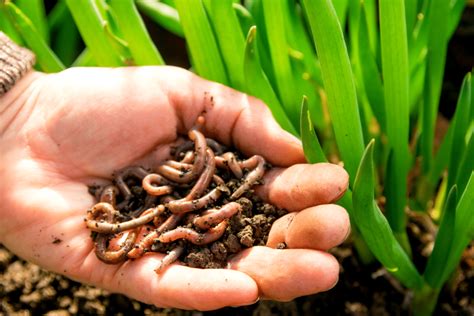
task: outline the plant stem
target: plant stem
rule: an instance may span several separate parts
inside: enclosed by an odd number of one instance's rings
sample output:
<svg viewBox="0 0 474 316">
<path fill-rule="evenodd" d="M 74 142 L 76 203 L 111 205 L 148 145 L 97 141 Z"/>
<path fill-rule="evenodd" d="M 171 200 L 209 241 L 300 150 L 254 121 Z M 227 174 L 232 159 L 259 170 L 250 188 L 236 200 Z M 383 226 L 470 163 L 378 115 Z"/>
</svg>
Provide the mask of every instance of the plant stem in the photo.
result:
<svg viewBox="0 0 474 316">
<path fill-rule="evenodd" d="M 436 306 L 438 297 L 441 289 L 432 289 L 429 285 L 425 284 L 421 289 L 415 290 L 412 304 L 413 310 L 413 315 L 418 316 L 432 315 Z"/>
</svg>

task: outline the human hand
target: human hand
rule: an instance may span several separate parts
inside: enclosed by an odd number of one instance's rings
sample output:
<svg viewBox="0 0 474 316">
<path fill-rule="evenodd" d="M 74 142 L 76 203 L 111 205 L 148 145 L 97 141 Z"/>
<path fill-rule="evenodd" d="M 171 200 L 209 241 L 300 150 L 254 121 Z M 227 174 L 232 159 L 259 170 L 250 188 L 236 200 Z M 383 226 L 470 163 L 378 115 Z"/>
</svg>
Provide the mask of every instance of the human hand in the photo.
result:
<svg viewBox="0 0 474 316">
<path fill-rule="evenodd" d="M 286 300 L 330 289 L 337 282 L 339 266 L 335 258 L 325 251 L 341 243 L 349 232 L 349 219 L 344 208 L 330 204 L 343 194 L 348 184 L 348 175 L 341 167 L 328 164 L 306 165 L 300 143 L 276 124 L 266 106 L 260 101 L 218 84 L 206 81 L 182 69 L 171 67 L 139 67 L 135 68 L 78 68 L 51 75 L 31 72 L 0 100 L 0 219 L 0 241 L 16 254 L 45 268 L 84 283 L 92 284 L 157 306 L 207 310 L 254 303 L 259 297 L 278 300 Z M 154 271 L 163 255 L 155 253 L 116 265 L 108 265 L 97 259 L 89 232 L 84 223 L 85 211 L 95 203 L 86 186 L 109 179 L 114 171 L 130 165 L 154 166 L 168 157 L 170 148 L 194 123 L 203 112 L 205 116 L 204 134 L 228 145 L 232 144 L 246 155 L 260 154 L 276 167 L 265 175 L 265 184 L 255 191 L 267 201 L 292 212 L 276 221 L 270 233 L 268 247 L 253 247 L 241 252 L 230 261 L 228 269 L 197 269 L 175 264 L 157 276 Z M 280 250 L 271 248 L 284 241 L 289 249 Z"/>
</svg>

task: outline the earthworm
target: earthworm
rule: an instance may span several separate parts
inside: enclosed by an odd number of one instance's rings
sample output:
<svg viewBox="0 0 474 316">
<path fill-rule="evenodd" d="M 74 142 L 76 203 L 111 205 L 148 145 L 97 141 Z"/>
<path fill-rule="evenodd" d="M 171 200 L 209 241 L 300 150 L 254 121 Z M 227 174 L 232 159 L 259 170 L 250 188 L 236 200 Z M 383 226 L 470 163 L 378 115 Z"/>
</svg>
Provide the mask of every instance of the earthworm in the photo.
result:
<svg viewBox="0 0 474 316">
<path fill-rule="evenodd" d="M 137 166 L 131 166 L 133 167 L 128 167 L 118 172 L 115 178 L 115 182 L 117 186 L 120 190 L 123 195 L 125 200 L 128 201 L 132 195 L 130 189 L 125 182 L 124 178 L 125 179 L 131 176 L 133 176 L 141 180 L 147 175 L 150 174 L 144 168 Z"/>
<path fill-rule="evenodd" d="M 193 162 L 195 155 L 194 151 L 189 151 L 185 153 L 183 158 L 182 158 L 180 162 L 184 164 L 191 164 Z"/>
<path fill-rule="evenodd" d="M 105 234 L 100 234 L 96 237 L 95 250 L 96 256 L 102 261 L 110 264 L 117 263 L 121 262 L 125 260 L 129 251 L 133 248 L 137 234 L 136 229 L 129 231 L 125 232 L 127 235 L 126 239 L 123 243 L 118 250 L 109 250 L 107 246 L 109 235 Z"/>
<path fill-rule="evenodd" d="M 137 258 L 143 255 L 144 252 L 151 247 L 154 241 L 164 232 L 175 228 L 184 215 L 180 214 L 172 214 L 169 218 L 156 229 L 147 234 L 128 254 L 128 258 Z"/>
<path fill-rule="evenodd" d="M 105 186 L 100 195 L 100 200 L 101 202 L 105 202 L 111 204 L 114 209 L 116 208 L 116 196 L 117 196 L 119 192 L 118 188 L 114 185 L 109 185 Z"/>
<path fill-rule="evenodd" d="M 217 166 L 221 168 L 226 168 L 230 169 L 235 176 L 239 179 L 243 178 L 243 174 L 242 169 L 234 154 L 230 152 L 227 152 L 223 154 L 223 155 L 215 157 L 216 163 Z"/>
<path fill-rule="evenodd" d="M 193 219 L 193 224 L 197 227 L 203 229 L 208 229 L 212 227 L 226 219 L 230 218 L 238 212 L 242 210 L 242 206 L 238 203 L 234 202 L 230 202 L 219 209 L 211 209 L 207 210 L 198 216 Z"/>
<path fill-rule="evenodd" d="M 194 128 L 189 131 L 188 136 L 194 143 L 195 152 L 196 152 L 192 169 L 188 172 L 180 172 L 176 173 L 177 170 L 168 166 L 165 164 L 163 164 L 157 168 L 157 171 L 166 178 L 174 182 L 179 183 L 188 183 L 192 181 L 199 176 L 203 169 L 205 164 L 206 156 L 206 149 L 207 147 L 205 138 L 203 134 Z"/>
<path fill-rule="evenodd" d="M 222 192 L 227 192 L 228 190 L 227 188 L 222 186 L 218 186 L 205 195 L 200 198 L 193 200 L 188 201 L 183 199 L 170 202 L 165 205 L 172 213 L 177 214 L 184 213 L 200 209 L 214 202 L 221 196 Z"/>
<path fill-rule="evenodd" d="M 169 182 L 163 178 L 163 177 L 158 174 L 152 173 L 144 177 L 142 181 L 142 185 L 145 190 L 148 194 L 156 196 L 164 195 L 173 192 L 173 187 L 169 185 L 163 185 Z"/>
<path fill-rule="evenodd" d="M 182 172 L 187 172 L 192 169 L 193 165 L 194 164 L 184 162 L 180 162 L 172 160 L 168 160 L 163 164 L 169 167 L 173 168 Z"/>
<path fill-rule="evenodd" d="M 260 155 L 255 155 L 250 158 L 242 162 L 241 161 L 241 166 L 248 169 L 254 167 L 254 169 L 248 173 L 243 181 L 243 184 L 231 195 L 230 200 L 234 200 L 238 198 L 245 192 L 251 188 L 259 180 L 263 177 L 265 170 L 265 160 Z"/>
<path fill-rule="evenodd" d="M 93 231 L 101 233 L 117 233 L 131 229 L 136 228 L 145 224 L 151 221 L 155 217 L 163 213 L 165 209 L 163 205 L 158 206 L 150 209 L 151 211 L 145 215 L 125 222 L 118 223 L 100 222 L 92 218 L 89 218 L 89 212 L 86 221 L 87 227 Z M 90 211 L 90 215 L 94 216 L 95 213 L 100 212 L 116 212 L 109 203 L 101 203 L 94 205 Z"/>
<path fill-rule="evenodd" d="M 154 271 L 159 275 L 162 271 L 173 263 L 176 262 L 181 255 L 184 251 L 184 246 L 180 245 L 178 245 L 166 254 L 164 258 L 161 260 L 160 264 Z"/>
<path fill-rule="evenodd" d="M 169 243 L 175 241 L 179 239 L 183 239 L 187 240 L 192 243 L 198 245 L 204 245 L 215 241 L 221 237 L 224 233 L 228 225 L 227 221 L 222 221 L 222 222 L 203 233 L 199 233 L 192 229 L 191 228 L 179 227 L 161 234 L 158 238 L 159 241 L 163 243 Z"/>
</svg>

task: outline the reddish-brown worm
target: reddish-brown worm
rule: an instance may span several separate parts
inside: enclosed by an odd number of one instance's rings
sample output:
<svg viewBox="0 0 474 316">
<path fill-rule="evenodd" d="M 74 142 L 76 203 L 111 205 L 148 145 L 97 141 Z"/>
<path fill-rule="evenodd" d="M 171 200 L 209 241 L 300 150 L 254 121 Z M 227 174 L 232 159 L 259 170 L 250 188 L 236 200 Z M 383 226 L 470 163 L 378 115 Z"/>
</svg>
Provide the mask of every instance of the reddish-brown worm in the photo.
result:
<svg viewBox="0 0 474 316">
<path fill-rule="evenodd" d="M 176 262 L 181 255 L 184 251 L 184 247 L 182 245 L 178 245 L 166 254 L 164 258 L 161 260 L 160 264 L 154 271 L 158 274 L 159 274 L 165 269 L 173 263 Z"/>
<path fill-rule="evenodd" d="M 200 198 L 193 200 L 187 201 L 182 199 L 170 202 L 165 206 L 173 213 L 178 214 L 185 213 L 203 208 L 210 204 L 214 202 L 221 196 L 222 192 L 228 192 L 228 188 L 222 186 L 218 186 L 205 195 Z"/>
<path fill-rule="evenodd" d="M 173 187 L 169 185 L 163 185 L 169 182 L 163 178 L 163 177 L 158 174 L 152 173 L 144 177 L 142 181 L 142 185 L 145 190 L 149 194 L 155 196 L 159 196 L 171 193 L 173 192 Z"/>
<path fill-rule="evenodd" d="M 191 228 L 179 227 L 161 234 L 158 238 L 159 241 L 163 243 L 169 243 L 175 241 L 179 239 L 183 239 L 187 240 L 192 243 L 198 245 L 204 245 L 215 241 L 221 237 L 224 233 L 228 225 L 227 221 L 222 221 L 222 222 L 203 233 L 199 233 L 192 229 Z"/>
<path fill-rule="evenodd" d="M 172 160 L 168 160 L 164 162 L 164 165 L 176 169 L 177 171 L 186 172 L 187 172 L 192 169 L 193 165 L 193 164 L 190 163 L 180 162 Z"/>
<path fill-rule="evenodd" d="M 96 216 L 95 214 L 99 212 L 116 212 L 109 203 L 100 202 L 93 206 L 88 212 L 88 216 L 86 220 L 87 227 L 93 231 L 101 233 L 117 233 L 128 230 L 136 228 L 149 222 L 164 212 L 165 210 L 164 206 L 160 205 L 154 208 L 151 208 L 149 212 L 145 211 L 147 214 L 131 220 L 125 222 L 117 223 L 112 223 L 99 221 L 95 220 Z"/>
<path fill-rule="evenodd" d="M 195 155 L 193 151 L 187 151 L 184 155 L 180 162 L 183 163 L 188 164 L 192 164 Z"/>
<path fill-rule="evenodd" d="M 197 227 L 203 229 L 208 229 L 233 216 L 238 212 L 242 210 L 242 206 L 238 203 L 234 202 L 229 202 L 231 203 L 226 204 L 219 209 L 210 209 L 205 211 L 198 216 L 193 219 L 193 224 Z"/>
<path fill-rule="evenodd" d="M 147 234 L 128 254 L 128 258 L 137 258 L 143 255 L 144 252 L 151 247 L 154 241 L 164 232 L 175 228 L 184 216 L 183 214 L 173 214 L 169 217 L 156 229 Z"/>
<path fill-rule="evenodd" d="M 215 158 L 216 162 L 216 165 L 220 168 L 230 169 L 235 176 L 240 180 L 243 176 L 243 172 L 239 162 L 238 161 L 234 154 L 230 152 L 226 152 L 220 156 L 216 156 Z"/>
<path fill-rule="evenodd" d="M 121 262 L 125 260 L 129 251 L 133 248 L 137 234 L 136 229 L 124 232 L 127 236 L 125 240 L 118 250 L 109 250 L 107 246 L 108 241 L 109 237 L 107 234 L 98 234 L 95 244 L 95 252 L 97 257 L 102 261 L 106 263 L 112 264 Z"/>
<path fill-rule="evenodd" d="M 241 163 L 241 167 L 249 169 L 254 168 L 253 170 L 248 173 L 243 181 L 243 183 L 238 189 L 234 191 L 230 198 L 232 200 L 238 199 L 242 194 L 248 190 L 254 185 L 255 185 L 258 180 L 262 179 L 265 171 L 265 162 L 264 158 L 258 155 L 255 155 L 250 158 L 242 162 Z"/>
<path fill-rule="evenodd" d="M 205 163 L 206 159 L 206 151 L 207 147 L 206 140 L 203 134 L 194 128 L 189 131 L 188 136 L 194 143 L 195 152 L 196 152 L 192 169 L 188 172 L 180 172 L 176 175 L 176 169 L 170 167 L 164 164 L 163 164 L 157 168 L 157 172 L 162 175 L 166 178 L 174 182 L 179 183 L 188 183 L 192 181 L 197 178 L 204 168 Z"/>
</svg>

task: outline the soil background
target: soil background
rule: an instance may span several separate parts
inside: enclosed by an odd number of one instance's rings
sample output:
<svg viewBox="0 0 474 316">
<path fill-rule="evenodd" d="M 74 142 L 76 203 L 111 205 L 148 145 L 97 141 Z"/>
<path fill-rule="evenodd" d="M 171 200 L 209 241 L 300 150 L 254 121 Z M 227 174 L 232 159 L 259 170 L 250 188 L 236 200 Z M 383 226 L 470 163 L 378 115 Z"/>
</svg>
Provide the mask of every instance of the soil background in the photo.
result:
<svg viewBox="0 0 474 316">
<path fill-rule="evenodd" d="M 298 298 L 290 302 L 261 301 L 247 307 L 229 308 L 208 312 L 186 311 L 174 309 L 161 309 L 132 300 L 122 295 L 109 293 L 97 288 L 77 283 L 59 275 L 48 272 L 35 265 L 20 259 L 10 252 L 0 244 L 0 315 L 181 315 L 406 315 L 411 313 L 408 308 L 411 298 L 411 293 L 405 289 L 382 268 L 378 265 L 363 266 L 353 252 L 350 238 L 341 246 L 330 251 L 338 258 L 341 265 L 340 280 L 336 287 L 326 293 Z M 448 120 L 453 114 L 458 92 L 464 75 L 474 67 L 474 46 L 467 43 L 474 43 L 474 9 L 471 4 L 465 11 L 460 25 L 449 45 L 440 111 Z M 472 242 L 470 247 L 465 251 L 461 265 L 453 278 L 441 292 L 435 315 L 474 315 L 474 246 Z M 173 36 L 151 23 L 147 23 L 153 36 L 158 39 L 156 43 L 168 64 L 188 67 L 185 45 L 182 40 Z M 419 254 L 415 259 L 417 265 L 422 268 L 427 260 L 422 254 L 431 241 L 424 228 L 415 218 L 410 218 L 409 233 L 415 254 Z"/>
</svg>

